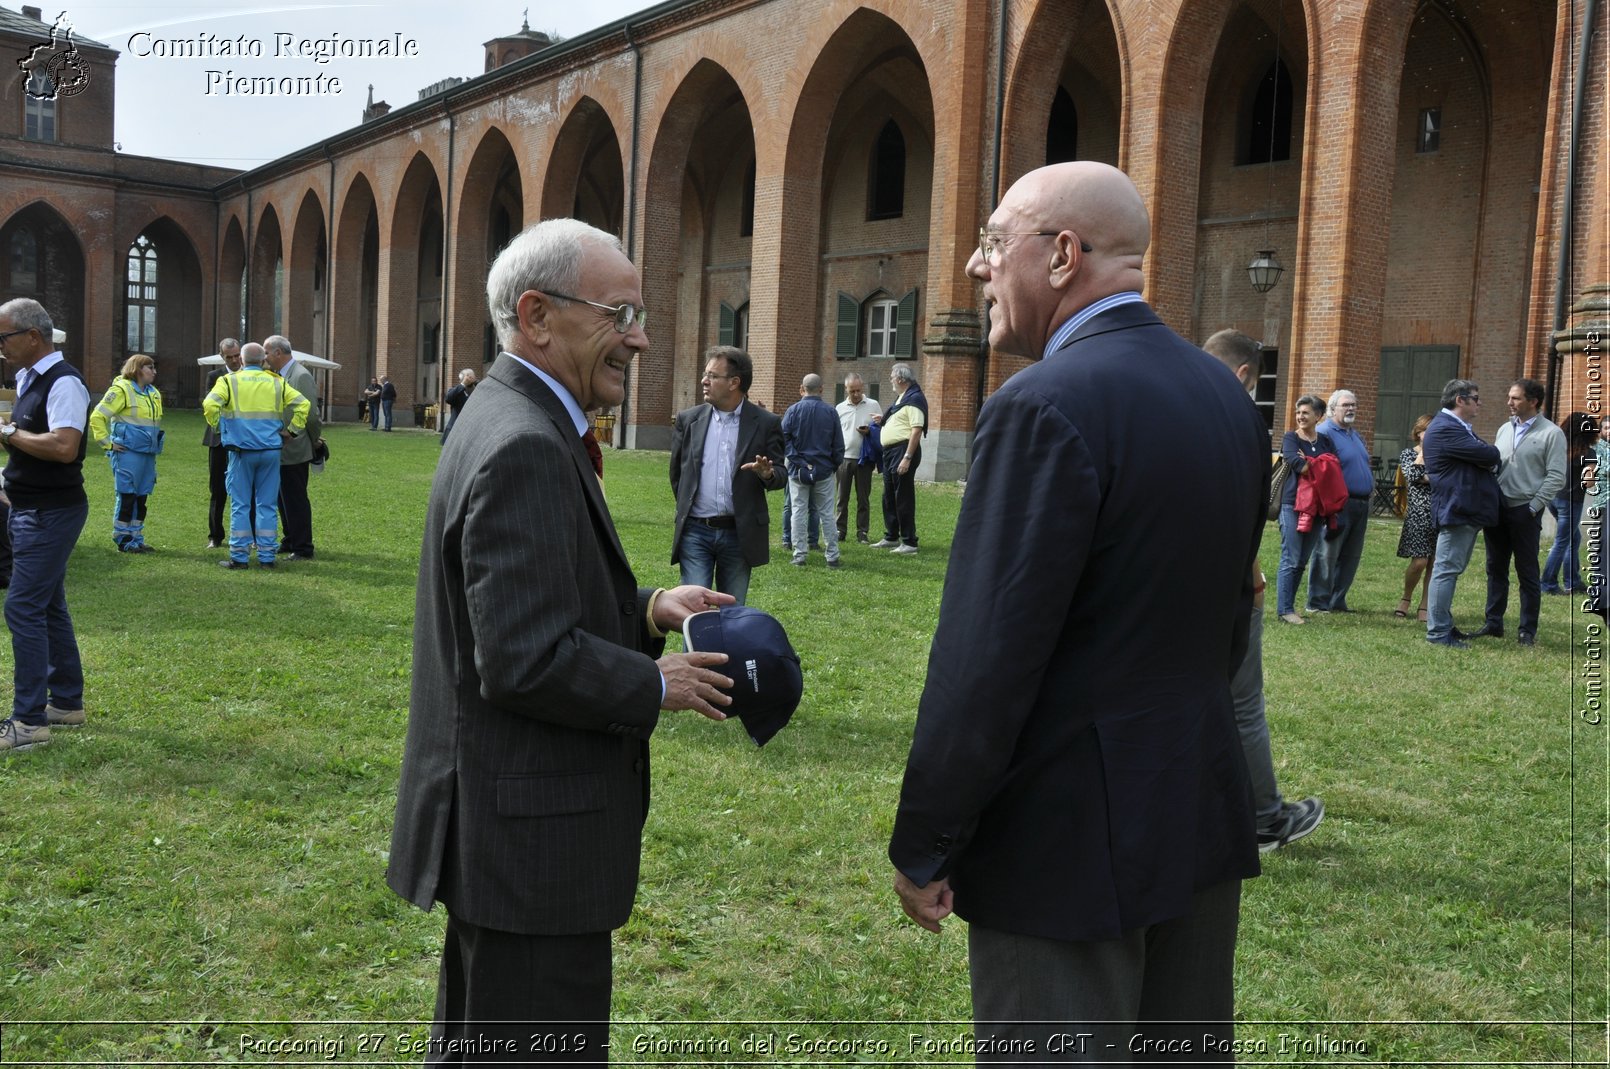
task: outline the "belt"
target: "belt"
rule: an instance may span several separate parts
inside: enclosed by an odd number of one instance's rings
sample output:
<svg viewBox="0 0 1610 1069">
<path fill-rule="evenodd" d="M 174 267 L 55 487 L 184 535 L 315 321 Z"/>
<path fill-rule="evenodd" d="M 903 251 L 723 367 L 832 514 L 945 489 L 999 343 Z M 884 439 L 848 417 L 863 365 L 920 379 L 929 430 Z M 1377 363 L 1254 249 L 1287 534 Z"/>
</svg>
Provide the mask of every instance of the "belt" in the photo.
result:
<svg viewBox="0 0 1610 1069">
<path fill-rule="evenodd" d="M 1372 495 L 1368 493 L 1360 494 L 1356 494 L 1350 493 L 1348 497 L 1352 500 L 1363 500 L 1367 501 L 1372 499 Z"/>
<path fill-rule="evenodd" d="M 715 529 L 735 529 L 736 525 L 735 517 L 731 515 L 721 515 L 708 517 L 690 516 L 689 520 Z"/>
</svg>

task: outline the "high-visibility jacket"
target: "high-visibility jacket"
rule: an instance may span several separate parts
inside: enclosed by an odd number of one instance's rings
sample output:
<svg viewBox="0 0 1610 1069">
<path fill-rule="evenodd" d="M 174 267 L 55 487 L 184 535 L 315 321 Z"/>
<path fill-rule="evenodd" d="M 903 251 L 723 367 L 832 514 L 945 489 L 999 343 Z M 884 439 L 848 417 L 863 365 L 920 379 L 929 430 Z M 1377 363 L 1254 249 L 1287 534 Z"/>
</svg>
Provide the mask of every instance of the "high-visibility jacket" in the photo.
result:
<svg viewBox="0 0 1610 1069">
<path fill-rule="evenodd" d="M 224 447 L 240 450 L 277 450 L 281 448 L 280 430 L 287 427 L 294 435 L 306 426 L 311 408 L 310 401 L 280 378 L 259 366 L 247 365 L 240 370 L 220 377 L 203 401 L 203 410 L 208 423 L 219 431 Z"/>
<path fill-rule="evenodd" d="M 129 379 L 118 376 L 91 412 L 88 423 L 89 434 L 103 449 L 110 450 L 115 443 L 132 452 L 155 454 L 161 453 L 164 435 L 160 427 L 162 404 L 160 392 L 153 386 L 142 388 Z"/>
</svg>

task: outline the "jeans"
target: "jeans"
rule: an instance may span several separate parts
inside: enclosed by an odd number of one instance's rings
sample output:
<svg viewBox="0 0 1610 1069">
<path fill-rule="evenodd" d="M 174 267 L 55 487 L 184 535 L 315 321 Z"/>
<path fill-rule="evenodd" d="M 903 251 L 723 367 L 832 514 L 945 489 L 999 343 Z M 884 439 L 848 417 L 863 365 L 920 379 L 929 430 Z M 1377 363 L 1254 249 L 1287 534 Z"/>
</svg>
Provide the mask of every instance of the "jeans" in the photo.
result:
<svg viewBox="0 0 1610 1069">
<path fill-rule="evenodd" d="M 1310 610 L 1346 611 L 1346 595 L 1354 580 L 1361 560 L 1368 520 L 1370 499 L 1365 497 L 1350 497 L 1340 519 L 1341 528 L 1333 538 L 1326 538 L 1314 555 L 1309 581 L 1308 606 Z"/>
<path fill-rule="evenodd" d="M 794 544 L 792 532 L 792 505 L 791 482 L 785 479 L 783 490 L 783 503 L 781 512 L 782 546 L 792 549 Z M 820 540 L 821 516 L 814 500 L 810 500 L 809 514 L 809 539 L 807 544 L 809 548 L 819 548 Z"/>
<path fill-rule="evenodd" d="M 684 527 L 680 547 L 681 584 L 702 586 L 733 595 L 738 605 L 744 605 L 750 580 L 750 567 L 744 556 L 737 530 L 710 527 L 689 516 Z"/>
<path fill-rule="evenodd" d="M 1585 586 L 1580 567 L 1580 522 L 1583 511 L 1582 500 L 1573 501 L 1568 492 L 1563 492 L 1547 505 L 1556 522 L 1555 538 L 1541 573 L 1541 589 L 1552 592 L 1564 587 L 1576 592 Z"/>
<path fill-rule="evenodd" d="M 1263 682 L 1262 655 L 1263 609 L 1255 605 L 1250 611 L 1247 651 L 1231 679 L 1231 694 L 1236 722 L 1253 792 L 1257 825 L 1260 830 L 1271 829 L 1281 814 L 1283 799 L 1278 789 L 1272 761 Z"/>
<path fill-rule="evenodd" d="M 394 400 L 382 399 L 381 404 L 384 420 L 384 431 L 389 432 L 393 429 L 393 410 Z"/>
<path fill-rule="evenodd" d="M 246 563 L 255 544 L 259 562 L 269 563 L 274 561 L 276 551 L 277 517 L 276 509 L 281 475 L 279 450 L 242 450 L 230 453 L 227 482 L 231 504 L 230 556 L 235 562 Z"/>
<path fill-rule="evenodd" d="M 65 596 L 65 579 L 69 558 L 88 517 L 88 502 L 65 507 L 46 509 L 12 507 L 9 524 L 13 553 L 13 573 L 3 612 L 12 636 L 14 683 L 13 718 L 30 725 L 46 725 L 46 700 L 62 709 L 82 709 L 84 684 L 80 656 Z"/>
<path fill-rule="evenodd" d="M 1317 523 L 1313 529 L 1305 533 L 1297 531 L 1297 517 L 1293 506 L 1282 505 L 1278 521 L 1281 535 L 1281 552 L 1277 575 L 1277 615 L 1295 614 L 1295 597 L 1304 570 L 1325 529 L 1324 523 Z"/>
<path fill-rule="evenodd" d="M 1501 629 L 1508 602 L 1510 564 L 1512 556 L 1519 589 L 1519 632 L 1535 635 L 1539 619 L 1541 598 L 1538 564 L 1540 517 L 1532 513 L 1529 505 L 1524 503 L 1516 506 L 1505 505 L 1501 508 L 1499 524 L 1486 528 L 1484 537 L 1487 562 L 1487 599 L 1484 622 L 1493 629 Z"/>
<path fill-rule="evenodd" d="M 794 561 L 805 559 L 808 544 L 807 537 L 808 519 L 811 514 L 823 516 L 831 513 L 836 485 L 832 479 L 823 478 L 814 483 L 808 484 L 789 478 L 789 489 L 791 500 L 791 532 Z M 839 545 L 834 523 L 822 523 L 820 532 L 826 558 L 830 562 L 839 560 Z"/>
<path fill-rule="evenodd" d="M 1453 627 L 1451 605 L 1458 579 L 1469 563 L 1479 528 L 1474 525 L 1455 525 L 1439 528 L 1427 597 L 1427 640 L 1438 641 L 1450 637 Z"/>
</svg>

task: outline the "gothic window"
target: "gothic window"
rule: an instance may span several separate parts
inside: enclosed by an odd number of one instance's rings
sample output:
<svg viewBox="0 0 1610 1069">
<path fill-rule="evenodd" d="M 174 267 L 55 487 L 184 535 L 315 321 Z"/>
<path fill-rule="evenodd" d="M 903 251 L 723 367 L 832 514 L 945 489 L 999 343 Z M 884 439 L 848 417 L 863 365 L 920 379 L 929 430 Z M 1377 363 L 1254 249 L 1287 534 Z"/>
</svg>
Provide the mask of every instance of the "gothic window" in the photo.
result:
<svg viewBox="0 0 1610 1069">
<path fill-rule="evenodd" d="M 157 345 L 158 256 L 156 249 L 147 236 L 142 233 L 131 246 L 127 258 L 127 353 L 155 353 Z"/>
</svg>

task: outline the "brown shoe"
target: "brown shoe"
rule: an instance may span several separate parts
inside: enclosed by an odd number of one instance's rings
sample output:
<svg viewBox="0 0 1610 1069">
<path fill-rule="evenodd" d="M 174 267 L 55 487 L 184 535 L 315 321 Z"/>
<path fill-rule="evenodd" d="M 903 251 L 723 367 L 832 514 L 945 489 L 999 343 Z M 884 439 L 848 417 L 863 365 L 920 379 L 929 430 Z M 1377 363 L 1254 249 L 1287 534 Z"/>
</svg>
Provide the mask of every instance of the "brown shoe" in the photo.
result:
<svg viewBox="0 0 1610 1069">
<path fill-rule="evenodd" d="M 45 725 L 29 725 L 12 718 L 8 718 L 0 722 L 0 752 L 14 751 L 19 752 L 50 744 L 50 728 Z"/>
<path fill-rule="evenodd" d="M 48 724 L 52 726 L 69 727 L 81 726 L 86 723 L 87 718 L 86 709 L 80 708 L 71 710 L 59 708 L 47 703 L 46 709 Z"/>
</svg>

